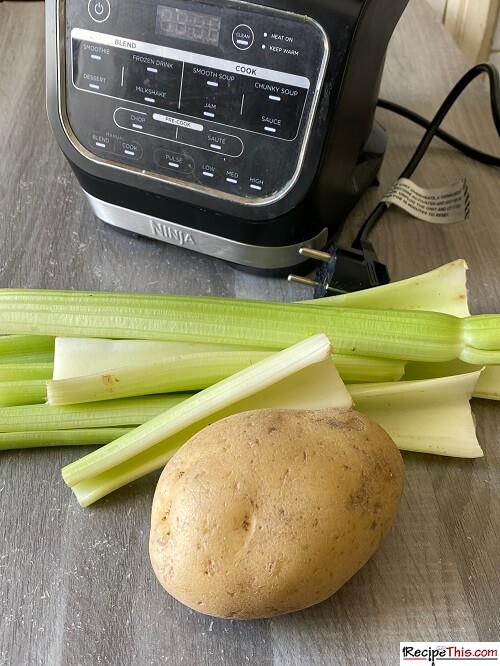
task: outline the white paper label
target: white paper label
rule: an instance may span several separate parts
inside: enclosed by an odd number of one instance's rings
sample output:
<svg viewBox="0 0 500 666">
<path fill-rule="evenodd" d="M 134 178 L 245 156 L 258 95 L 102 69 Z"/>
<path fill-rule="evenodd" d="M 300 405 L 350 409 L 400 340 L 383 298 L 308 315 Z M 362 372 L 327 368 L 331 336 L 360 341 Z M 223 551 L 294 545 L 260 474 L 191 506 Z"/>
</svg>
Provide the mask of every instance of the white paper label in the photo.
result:
<svg viewBox="0 0 500 666">
<path fill-rule="evenodd" d="M 408 179 L 401 179 L 396 182 L 383 199 L 386 203 L 396 205 L 418 219 L 437 224 L 445 224 L 463 221 L 468 219 L 470 214 L 470 199 L 467 184 L 465 179 L 444 187 L 434 188 L 421 188 Z"/>
</svg>

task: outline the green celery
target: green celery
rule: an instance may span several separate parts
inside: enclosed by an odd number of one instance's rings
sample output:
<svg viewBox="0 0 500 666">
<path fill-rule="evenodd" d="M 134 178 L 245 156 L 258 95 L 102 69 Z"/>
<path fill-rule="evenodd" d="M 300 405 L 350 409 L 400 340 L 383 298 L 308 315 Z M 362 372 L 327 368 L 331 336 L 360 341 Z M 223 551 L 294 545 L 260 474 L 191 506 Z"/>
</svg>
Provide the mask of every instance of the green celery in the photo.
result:
<svg viewBox="0 0 500 666">
<path fill-rule="evenodd" d="M 48 380 L 47 385 L 47 400 L 50 405 L 72 404 L 125 397 L 163 393 L 192 392 L 205 388 L 277 352 L 247 351 L 216 351 L 218 352 L 188 354 L 163 359 L 156 361 L 119 367 L 102 373 L 57 380 Z M 335 357 L 335 364 L 342 379 L 354 382 L 381 377 L 381 381 L 393 381 L 399 379 L 404 371 L 404 365 L 399 361 L 390 361 L 351 357 Z"/>
<path fill-rule="evenodd" d="M 40 379 L 49 379 L 52 377 L 53 367 L 53 363 L 27 363 L 17 364 L 0 364 L 0 382 L 9 381 L 33 380 Z"/>
<path fill-rule="evenodd" d="M 25 405 L 34 405 L 44 403 L 47 397 L 46 380 L 28 380 L 0 382 L 0 407 L 7 407 Z"/>
<path fill-rule="evenodd" d="M 59 430 L 91 428 L 136 426 L 175 406 L 188 398 L 190 394 L 173 395 L 122 399 L 78 405 L 68 406 L 33 405 L 9 407 L 0 407 L 0 432 L 13 432 Z"/>
<path fill-rule="evenodd" d="M 53 336 L 47 336 L 36 334 L 24 334 L 20 335 L 10 335 L 0 336 L 0 357 L 9 356 L 16 356 L 49 353 L 53 353 L 55 341 Z"/>
<path fill-rule="evenodd" d="M 6 333 L 22 332 L 76 336 L 133 338 L 213 342 L 252 345 L 260 347 L 281 349 L 316 333 L 323 333 L 332 340 L 336 353 L 410 360 L 443 361 L 459 357 L 469 359 L 462 337 L 463 330 L 467 332 L 467 346 L 481 349 L 479 342 L 485 338 L 483 327 L 474 325 L 475 317 L 460 319 L 450 315 L 420 311 L 364 309 L 341 307 L 323 308 L 313 305 L 240 300 L 225 298 L 178 296 L 111 294 L 96 292 L 65 292 L 0 289 L 1 326 Z M 484 363 L 495 363 L 500 352 L 489 347 L 482 354 Z M 489 325 L 500 322 L 500 315 L 491 315 Z"/>
<path fill-rule="evenodd" d="M 54 357 L 53 352 L 35 352 L 31 353 L 28 353 L 16 355 L 0 355 L 0 369 L 6 366 L 10 367 L 15 365 L 22 366 L 28 366 L 43 364 L 53 364 Z"/>
<path fill-rule="evenodd" d="M 475 372 L 455 377 L 421 381 L 360 385 L 348 387 L 355 402 L 355 408 L 372 418 L 388 431 L 400 449 L 461 457 L 481 457 L 482 453 L 475 434 L 469 403 L 470 395 L 479 373 Z M 72 489 L 80 504 L 87 506 L 115 490 L 143 476 L 164 466 L 179 447 L 203 427 L 232 413 L 267 407 L 301 409 L 337 407 L 348 408 L 349 404 L 338 394 L 328 386 L 334 379 L 326 364 L 322 362 L 315 367 L 316 378 L 300 376 L 313 368 L 309 368 L 256 395 L 252 396 L 228 409 L 212 415 L 110 468 L 75 484 Z M 305 386 L 310 387 L 308 392 L 297 390 Z M 308 394 L 310 403 L 301 402 Z"/>
<path fill-rule="evenodd" d="M 97 338 L 56 338 L 53 380 L 67 379 L 111 371 L 130 365 L 137 365 L 184 354 L 207 352 L 250 351 L 263 351 L 264 347 L 202 343 L 167 342 L 146 340 L 117 340 Z M 335 354 L 331 354 L 342 380 L 349 383 L 375 381 L 396 381 L 403 376 L 405 365 L 404 361 L 391 359 Z"/>
<path fill-rule="evenodd" d="M 96 374 L 113 370 L 126 366 L 158 361 L 162 359 L 176 357 L 187 354 L 200 353 L 214 353 L 224 351 L 244 351 L 249 349 L 243 345 L 236 345 L 182 342 L 170 342 L 146 340 L 121 340 L 97 338 L 71 338 L 57 337 L 55 343 L 53 380 L 57 380 Z M 262 347 L 257 350 L 262 352 Z"/>
<path fill-rule="evenodd" d="M 482 353 L 486 351 L 491 351 L 500 354 L 500 317 L 497 315 L 484 314 L 463 319 L 462 333 L 463 339 L 467 346 L 476 349 Z"/>
<path fill-rule="evenodd" d="M 61 430 L 49 430 L 0 432 L 0 449 L 31 448 L 29 444 L 30 438 L 34 438 L 33 447 L 48 446 L 90 444 L 98 445 L 107 443 L 130 431 L 130 427 L 116 427 L 122 424 L 139 425 L 165 411 L 172 403 L 161 400 L 148 400 L 130 399 L 99 405 L 96 416 L 99 421 L 101 408 L 103 417 L 115 426 L 110 428 L 96 428 L 96 418 L 85 419 L 85 406 L 80 410 L 62 410 L 63 421 L 59 424 L 61 412 L 45 405 L 42 409 L 0 411 L 0 426 L 6 413 L 9 417 L 8 423 L 18 422 L 21 427 L 25 422 L 32 427 L 34 423 L 40 422 L 40 426 L 70 428 Z M 341 385 L 336 378 L 335 365 L 330 361 L 311 366 L 278 383 L 275 390 L 263 391 L 248 400 L 247 408 L 272 407 L 286 407 L 298 409 L 327 408 L 334 400 L 336 405 L 342 402 Z M 304 384 L 309 387 L 308 391 L 303 390 Z M 110 405 L 114 406 L 111 411 L 106 408 Z M 183 395 L 178 399 L 184 399 L 189 396 Z M 73 427 L 76 422 L 80 427 Z M 239 405 L 245 406 L 245 401 Z"/>
<path fill-rule="evenodd" d="M 320 334 L 311 337 L 283 351 L 276 353 L 198 393 L 164 413 L 140 426 L 135 430 L 64 468 L 63 477 L 67 484 L 72 486 L 109 469 L 121 463 L 164 440 L 221 411 L 303 369 L 326 359 L 330 361 L 331 345 L 326 336 Z"/>
<path fill-rule="evenodd" d="M 488 350 L 478 349 L 474 347 L 465 346 L 460 353 L 460 359 L 467 363 L 474 365 L 486 366 L 489 365 L 500 365 L 500 350 Z"/>
<path fill-rule="evenodd" d="M 35 448 L 40 447 L 70 446 L 103 445 L 129 432 L 131 428 L 121 428 L 117 427 L 105 428 L 98 428 L 37 431 L 0 433 L 0 451 Z"/>
<path fill-rule="evenodd" d="M 256 409 L 276 408 L 297 409 L 317 409 L 338 408 L 349 409 L 352 405 L 352 401 L 338 375 L 331 359 L 310 366 L 251 396 L 210 416 L 205 418 L 108 470 L 79 483 L 71 488 L 82 506 L 87 506 L 111 492 L 144 475 L 163 467 L 177 449 L 194 434 L 210 423 L 235 413 Z"/>
<path fill-rule="evenodd" d="M 248 351 L 228 352 L 217 352 L 188 354 L 140 364 L 130 365 L 102 373 L 67 379 L 47 381 L 47 397 L 49 405 L 63 405 L 161 393 L 194 392 L 208 387 L 235 373 L 268 357 L 277 352 Z"/>
</svg>

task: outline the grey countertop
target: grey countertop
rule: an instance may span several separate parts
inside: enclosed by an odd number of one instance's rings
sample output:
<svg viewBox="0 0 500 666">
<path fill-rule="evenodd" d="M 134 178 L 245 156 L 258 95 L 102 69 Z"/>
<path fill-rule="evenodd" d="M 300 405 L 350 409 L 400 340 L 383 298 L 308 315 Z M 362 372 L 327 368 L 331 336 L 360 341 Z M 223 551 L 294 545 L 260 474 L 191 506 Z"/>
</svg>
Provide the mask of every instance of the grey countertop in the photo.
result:
<svg viewBox="0 0 500 666">
<path fill-rule="evenodd" d="M 210 619 L 187 609 L 163 593 L 150 568 L 147 549 L 150 507 L 156 475 L 148 476 L 87 509 L 80 508 L 60 477 L 60 468 L 83 453 L 75 448 L 2 453 L 0 457 L 0 664 L 8 666 L 147 665 L 241 665 L 397 664 L 400 640 L 497 640 L 499 635 L 500 503 L 499 405 L 475 399 L 473 406 L 485 458 L 474 461 L 406 454 L 407 480 L 404 499 L 394 528 L 369 563 L 329 601 L 303 612 L 264 621 L 241 622 Z M 219 261 L 155 242 L 128 237 L 94 220 L 70 170 L 52 138 L 45 115 L 43 3 L 3 2 L 0 6 L 0 287 L 35 287 L 205 294 L 292 300 L 309 296 L 309 291 L 282 280 L 248 276 Z M 418 222 L 392 208 L 374 232 L 373 240 L 395 279 L 410 276 L 459 257 L 469 264 L 471 307 L 475 313 L 499 311 L 500 179 L 493 169 L 474 163 L 436 140 L 414 178 L 424 186 L 449 183 L 467 176 L 472 198 L 472 214 L 469 222 L 441 227 Z M 429 117 L 466 68 L 465 60 L 423 0 L 412 1 L 390 45 L 382 94 Z M 352 215 L 342 234 L 347 241 L 371 207 L 396 177 L 422 133 L 417 127 L 382 110 L 377 113 L 391 140 L 381 175 L 381 189 L 369 192 Z M 498 152 L 485 86 L 479 81 L 469 88 L 446 122 L 446 127 L 474 145 Z"/>
</svg>

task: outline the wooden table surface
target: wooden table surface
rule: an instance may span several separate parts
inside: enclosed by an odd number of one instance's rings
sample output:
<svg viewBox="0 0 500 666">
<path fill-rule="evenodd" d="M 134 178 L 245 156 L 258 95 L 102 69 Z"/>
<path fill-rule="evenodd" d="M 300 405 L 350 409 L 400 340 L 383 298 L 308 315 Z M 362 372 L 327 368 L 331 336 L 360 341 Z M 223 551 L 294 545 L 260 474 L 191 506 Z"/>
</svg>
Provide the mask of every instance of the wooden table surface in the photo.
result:
<svg viewBox="0 0 500 666">
<path fill-rule="evenodd" d="M 87 509 L 80 508 L 60 477 L 60 468 L 84 453 L 77 448 L 7 452 L 0 455 L 0 664 L 58 666 L 185 664 L 191 666 L 362 664 L 398 664 L 399 641 L 499 640 L 500 508 L 499 404 L 476 400 L 473 406 L 485 458 L 471 461 L 404 453 L 407 475 L 405 494 L 396 524 L 373 558 L 330 600 L 304 612 L 268 620 L 247 622 L 214 620 L 186 609 L 163 592 L 150 569 L 147 549 L 150 506 L 157 475 L 149 476 Z M 45 114 L 43 3 L 6 2 L 0 4 L 0 287 L 34 287 L 229 295 L 291 300 L 309 296 L 309 290 L 282 281 L 251 277 L 220 262 L 159 243 L 127 237 L 95 220 L 50 132 Z M 430 186 L 468 177 L 472 200 L 472 218 L 466 223 L 439 227 L 414 220 L 392 209 L 373 233 L 373 241 L 396 279 L 409 276 L 461 257 L 469 264 L 471 308 L 475 313 L 499 311 L 500 179 L 496 170 L 476 164 L 436 140 L 415 176 L 418 183 Z M 429 116 L 466 68 L 465 60 L 423 0 L 412 0 L 390 46 L 381 94 Z M 381 175 L 382 189 L 371 191 L 354 212 L 342 235 L 347 241 L 370 208 L 394 180 L 421 136 L 421 129 L 382 110 L 377 115 L 388 131 L 390 144 Z M 483 82 L 477 82 L 467 91 L 444 125 L 471 144 L 499 152 Z"/>
</svg>

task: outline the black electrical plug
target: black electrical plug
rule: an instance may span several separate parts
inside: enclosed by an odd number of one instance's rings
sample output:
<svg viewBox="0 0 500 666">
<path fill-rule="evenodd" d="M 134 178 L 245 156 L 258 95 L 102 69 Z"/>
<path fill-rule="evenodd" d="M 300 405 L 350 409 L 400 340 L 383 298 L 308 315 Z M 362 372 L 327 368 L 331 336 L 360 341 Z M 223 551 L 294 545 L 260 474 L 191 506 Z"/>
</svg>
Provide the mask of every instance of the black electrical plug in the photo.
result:
<svg viewBox="0 0 500 666">
<path fill-rule="evenodd" d="M 288 280 L 315 287 L 314 299 L 332 295 L 357 291 L 389 283 L 390 277 L 386 266 L 378 260 L 373 246 L 367 241 L 360 241 L 360 250 L 350 247 L 341 246 L 336 243 L 330 244 L 324 252 L 305 247 L 300 249 L 300 254 L 320 261 L 316 273 L 316 279 L 312 280 L 294 275 L 289 275 Z"/>
</svg>

